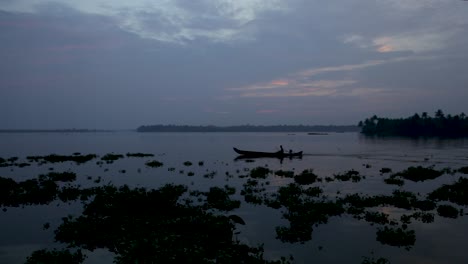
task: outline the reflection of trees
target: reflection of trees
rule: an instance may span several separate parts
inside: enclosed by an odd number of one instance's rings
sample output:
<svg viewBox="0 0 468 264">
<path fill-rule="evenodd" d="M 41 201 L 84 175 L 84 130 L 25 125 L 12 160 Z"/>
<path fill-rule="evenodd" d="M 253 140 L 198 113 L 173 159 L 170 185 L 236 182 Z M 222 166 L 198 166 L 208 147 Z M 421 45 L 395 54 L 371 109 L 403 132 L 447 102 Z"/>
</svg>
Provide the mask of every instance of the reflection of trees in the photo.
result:
<svg viewBox="0 0 468 264">
<path fill-rule="evenodd" d="M 428 137 L 464 137 L 468 136 L 468 119 L 464 113 L 457 115 L 446 115 L 440 109 L 435 112 L 435 117 L 430 117 L 425 111 L 420 115 L 416 113 L 412 116 L 407 118 L 393 119 L 378 117 L 375 115 L 360 122 L 361 132 L 366 135 L 389 136 Z"/>
</svg>

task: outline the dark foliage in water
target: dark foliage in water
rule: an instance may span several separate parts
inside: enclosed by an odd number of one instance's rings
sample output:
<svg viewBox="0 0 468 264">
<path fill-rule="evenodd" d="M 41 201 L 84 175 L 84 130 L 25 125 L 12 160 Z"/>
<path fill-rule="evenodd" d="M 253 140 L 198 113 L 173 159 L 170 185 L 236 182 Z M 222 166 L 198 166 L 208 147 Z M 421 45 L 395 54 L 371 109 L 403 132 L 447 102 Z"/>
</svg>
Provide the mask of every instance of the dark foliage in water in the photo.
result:
<svg viewBox="0 0 468 264">
<path fill-rule="evenodd" d="M 106 163 L 110 164 L 119 159 L 123 158 L 125 157 L 121 154 L 115 154 L 109 153 L 105 155 L 100 159 L 107 162 Z"/>
<path fill-rule="evenodd" d="M 52 155 L 42 156 L 29 156 L 26 158 L 30 161 L 46 163 L 48 162 L 53 163 L 72 161 L 78 164 L 85 163 L 98 157 L 94 154 L 80 155 L 74 155 L 70 156 L 51 154 Z"/>
<path fill-rule="evenodd" d="M 204 178 L 208 178 L 213 179 L 214 177 L 217 173 L 216 171 L 210 171 L 212 172 L 208 172 L 203 175 Z"/>
<path fill-rule="evenodd" d="M 390 177 L 385 179 L 384 178 L 384 182 L 387 184 L 392 185 L 402 186 L 404 185 L 404 181 L 395 177 Z"/>
<path fill-rule="evenodd" d="M 11 163 L 17 162 L 16 161 L 20 158 L 17 157 L 11 157 L 6 160 Z"/>
<path fill-rule="evenodd" d="M 139 153 L 127 153 L 126 156 L 129 157 L 140 157 L 138 158 L 147 157 L 153 157 L 154 155 L 155 154 Z"/>
<path fill-rule="evenodd" d="M 303 243 L 311 239 L 313 229 L 313 225 L 323 224 L 328 222 L 329 217 L 341 215 L 344 211 L 344 210 L 340 203 L 320 200 L 315 199 L 323 192 L 319 187 L 313 187 L 305 189 L 297 184 L 292 183 L 290 184 L 279 188 L 274 200 L 267 203 L 268 204 L 278 205 L 284 208 L 283 217 L 289 221 L 289 226 L 280 226 L 276 228 L 277 238 L 284 242 L 294 243 L 298 242 Z"/>
<path fill-rule="evenodd" d="M 45 179 L 32 179 L 17 183 L 14 179 L 0 177 L 0 205 L 18 207 L 18 206 L 36 204 L 47 204 L 55 199 L 59 190 L 58 185 L 54 181 Z"/>
<path fill-rule="evenodd" d="M 107 186 L 96 190 L 94 199 L 86 204 L 82 216 L 64 218 L 62 223 L 55 232 L 55 237 L 57 241 L 68 244 L 69 246 L 92 250 L 99 248 L 104 248 L 116 254 L 115 263 L 122 263 L 233 263 L 269 263 L 263 259 L 263 249 L 246 246 L 233 239 L 235 225 L 230 217 L 208 212 L 201 206 L 192 205 L 188 203 L 180 203 L 180 197 L 187 191 L 186 187 L 179 185 L 166 185 L 157 190 L 131 189 L 126 186 L 121 187 Z"/>
<path fill-rule="evenodd" d="M 465 174 L 468 174 L 468 166 L 464 166 L 466 167 L 462 167 L 458 169 L 458 172 Z"/>
<path fill-rule="evenodd" d="M 434 222 L 434 214 L 430 213 L 427 213 L 417 212 L 413 214 L 413 217 L 418 220 L 424 223 L 430 223 Z"/>
<path fill-rule="evenodd" d="M 336 180 L 343 181 L 347 181 L 351 180 L 354 182 L 359 182 L 362 178 L 362 176 L 360 176 L 358 171 L 354 170 L 350 170 L 342 174 L 338 174 L 334 175 L 334 177 Z"/>
<path fill-rule="evenodd" d="M 48 179 L 55 182 L 71 182 L 76 180 L 76 173 L 67 171 L 68 172 L 51 172 L 46 175 L 40 175 L 39 178 L 40 180 L 44 180 L 43 181 Z"/>
<path fill-rule="evenodd" d="M 383 167 L 385 168 L 381 168 L 379 172 L 382 174 L 391 173 L 392 171 L 392 169 L 390 168 Z"/>
<path fill-rule="evenodd" d="M 426 168 L 421 166 L 416 166 L 418 167 L 410 167 L 405 170 L 392 175 L 391 178 L 399 177 L 416 182 L 434 179 L 444 174 L 444 171 L 440 171 L 436 170 L 431 167 Z"/>
<path fill-rule="evenodd" d="M 454 184 L 448 185 L 445 184 L 432 192 L 428 194 L 428 198 L 433 200 L 440 201 L 449 201 L 459 205 L 465 206 L 468 205 L 468 179 L 460 177 Z"/>
<path fill-rule="evenodd" d="M 294 176 L 294 181 L 299 184 L 302 185 L 307 185 L 312 184 L 317 180 L 318 176 L 315 174 L 314 174 L 312 169 L 308 169 L 310 170 L 306 170 L 302 171 L 299 175 Z"/>
<path fill-rule="evenodd" d="M 244 184 L 243 185 L 243 189 L 242 189 L 240 194 L 245 197 L 244 198 L 245 202 L 253 204 L 260 205 L 265 201 L 266 197 L 264 193 L 265 189 L 265 187 L 256 180 L 252 179 L 250 179 Z"/>
<path fill-rule="evenodd" d="M 387 214 L 380 212 L 366 212 L 364 218 L 366 222 L 380 224 L 380 225 L 389 224 L 390 222 L 389 217 Z"/>
<path fill-rule="evenodd" d="M 416 241 L 415 230 L 405 230 L 401 228 L 390 228 L 386 226 L 383 229 L 379 228 L 377 232 L 377 240 L 383 244 L 392 246 L 403 247 L 408 250 L 413 246 Z"/>
<path fill-rule="evenodd" d="M 19 159 L 16 157 L 12 157 L 14 158 L 9 158 L 5 160 L 6 159 L 0 158 L 0 168 L 3 167 L 17 167 L 21 168 L 29 166 L 31 166 L 31 164 L 23 162 L 21 163 L 14 163 Z"/>
<path fill-rule="evenodd" d="M 445 116 L 441 109 L 435 113 L 435 117 L 428 116 L 427 113 L 417 114 L 407 118 L 401 119 L 397 119 L 383 118 L 374 116 L 358 123 L 361 128 L 361 133 L 372 136 L 395 136 L 418 137 L 468 137 L 468 119 L 464 113 L 453 116 L 449 115 Z"/>
<path fill-rule="evenodd" d="M 241 203 L 239 200 L 233 200 L 228 196 L 235 193 L 235 189 L 227 187 L 223 188 L 217 187 L 211 187 L 208 193 L 207 194 L 207 204 L 209 207 L 218 209 L 224 211 L 230 211 L 234 209 L 239 208 Z"/>
<path fill-rule="evenodd" d="M 156 160 L 152 160 L 154 161 L 149 161 L 145 163 L 145 165 L 150 167 L 157 168 L 163 166 L 163 163 Z M 171 169 L 170 167 L 169 169 Z"/>
<path fill-rule="evenodd" d="M 72 264 L 78 264 L 82 263 L 85 259 L 85 257 L 79 249 L 76 253 L 69 252 L 71 251 L 67 249 L 59 250 L 55 249 L 53 250 L 41 250 L 35 251 L 27 258 L 26 263 L 27 264 L 65 264 L 63 263 Z"/>
<path fill-rule="evenodd" d="M 459 211 L 454 207 L 450 205 L 439 205 L 437 209 L 437 211 L 439 215 L 440 216 L 448 218 L 457 218 L 459 215 Z"/>
<path fill-rule="evenodd" d="M 187 192 L 187 187 L 179 185 L 167 185 L 159 189 L 151 190 L 142 188 L 118 187 L 110 185 L 84 189 L 70 183 L 76 180 L 76 173 L 69 172 L 51 172 L 34 179 L 18 182 L 8 178 L 0 178 L 0 205 L 5 211 L 9 207 L 30 205 L 49 204 L 54 201 L 71 202 L 81 201 L 85 206 L 83 215 L 75 217 L 66 217 L 55 233 L 57 241 L 75 249 L 91 249 L 104 248 L 116 254 L 115 263 L 142 262 L 149 263 L 162 261 L 170 263 L 181 261 L 196 263 L 264 263 L 262 247 L 250 247 L 237 241 L 236 225 L 246 224 L 242 218 L 228 212 L 240 207 L 241 202 L 232 198 L 236 191 L 231 186 L 213 187 L 206 192 Z M 323 193 L 322 188 L 304 186 L 322 180 L 310 170 L 306 170 L 294 177 L 293 171 L 276 171 L 275 181 L 294 182 L 280 187 L 273 186 L 266 188 L 269 183 L 265 179 L 273 172 L 264 166 L 251 169 L 244 168 L 244 172 L 250 172 L 240 193 L 248 203 L 279 209 L 286 224 L 276 227 L 276 238 L 287 243 L 304 243 L 312 239 L 314 228 L 328 222 L 330 218 L 346 214 L 372 225 L 378 225 L 377 240 L 386 245 L 410 248 L 416 241 L 415 231 L 407 231 L 407 226 L 413 221 L 432 223 L 436 212 L 443 217 L 455 218 L 464 214 L 454 207 L 449 205 L 437 205 L 437 201 L 448 201 L 461 205 L 468 205 L 468 179 L 462 178 L 450 185 L 444 185 L 425 196 L 397 189 L 390 195 L 337 194 Z M 462 173 L 462 168 L 455 170 L 447 168 L 438 171 L 431 168 L 419 167 L 408 168 L 387 178 L 395 182 L 405 179 L 417 181 L 438 177 L 433 175 Z M 331 178 L 326 176 L 325 181 L 357 181 L 363 178 L 358 171 L 350 170 Z M 387 206 L 406 209 L 401 218 L 393 219 L 379 209 Z M 51 258 L 47 263 L 53 263 L 61 251 L 48 251 L 42 250 L 30 259 Z M 213 178 L 216 173 L 206 169 L 205 178 Z M 152 161 L 156 167 L 163 165 L 157 161 Z M 369 263 L 379 263 L 374 259 L 368 259 Z M 99 177 L 96 184 L 104 180 Z M 228 178 L 233 176 L 227 171 Z"/>
<path fill-rule="evenodd" d="M 344 197 L 341 201 L 353 207 L 359 208 L 363 208 L 383 206 L 394 206 L 398 208 L 406 209 L 408 210 L 417 207 L 419 202 L 415 194 L 411 193 L 411 192 L 395 190 L 392 194 L 392 196 L 384 195 L 371 196 L 367 196 L 356 194 L 351 194 Z"/>
<path fill-rule="evenodd" d="M 275 171 L 275 175 L 282 177 L 291 178 L 295 177 L 294 176 L 294 172 L 293 171 L 289 171 L 277 170 L 279 171 Z"/>
<path fill-rule="evenodd" d="M 390 261 L 387 259 L 381 257 L 376 259 L 372 256 L 373 257 L 363 257 L 363 262 L 362 260 L 361 264 L 390 264 Z"/>
<path fill-rule="evenodd" d="M 250 171 L 250 177 L 254 178 L 258 178 L 265 179 L 270 172 L 271 172 L 268 168 L 260 167 L 256 167 Z"/>
</svg>

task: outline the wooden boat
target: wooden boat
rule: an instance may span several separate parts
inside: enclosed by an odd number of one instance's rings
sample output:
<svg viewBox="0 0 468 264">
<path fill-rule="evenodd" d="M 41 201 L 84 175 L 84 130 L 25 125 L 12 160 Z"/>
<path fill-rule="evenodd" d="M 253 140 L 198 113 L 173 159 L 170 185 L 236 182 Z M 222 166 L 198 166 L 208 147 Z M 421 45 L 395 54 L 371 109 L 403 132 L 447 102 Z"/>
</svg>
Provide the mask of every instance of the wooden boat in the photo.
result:
<svg viewBox="0 0 468 264">
<path fill-rule="evenodd" d="M 293 152 L 293 153 L 277 151 L 278 152 L 265 152 L 251 151 L 241 150 L 234 147 L 234 151 L 240 155 L 247 157 L 255 158 L 256 157 L 273 157 L 277 158 L 294 157 L 302 157 L 302 151 L 298 152 Z"/>
</svg>

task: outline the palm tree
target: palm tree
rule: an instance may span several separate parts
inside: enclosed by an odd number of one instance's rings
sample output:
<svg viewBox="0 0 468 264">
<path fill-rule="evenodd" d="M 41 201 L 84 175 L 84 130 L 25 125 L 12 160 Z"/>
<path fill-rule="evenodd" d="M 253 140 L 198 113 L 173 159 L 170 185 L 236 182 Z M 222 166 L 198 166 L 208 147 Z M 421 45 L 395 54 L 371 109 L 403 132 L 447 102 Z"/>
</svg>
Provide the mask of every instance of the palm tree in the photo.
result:
<svg viewBox="0 0 468 264">
<path fill-rule="evenodd" d="M 444 118 L 444 114 L 442 110 L 440 109 L 436 111 L 435 116 L 437 118 L 443 119 Z"/>
</svg>

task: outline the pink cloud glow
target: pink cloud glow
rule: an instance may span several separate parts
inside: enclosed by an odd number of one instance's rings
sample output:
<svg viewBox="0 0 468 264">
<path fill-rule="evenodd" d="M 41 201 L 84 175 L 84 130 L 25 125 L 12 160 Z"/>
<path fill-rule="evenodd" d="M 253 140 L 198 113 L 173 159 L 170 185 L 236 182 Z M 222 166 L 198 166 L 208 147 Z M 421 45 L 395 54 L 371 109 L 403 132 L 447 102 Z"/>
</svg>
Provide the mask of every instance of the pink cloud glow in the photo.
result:
<svg viewBox="0 0 468 264">
<path fill-rule="evenodd" d="M 284 86 L 289 84 L 290 83 L 286 80 L 275 80 L 271 82 L 272 85 L 279 86 Z"/>
</svg>

